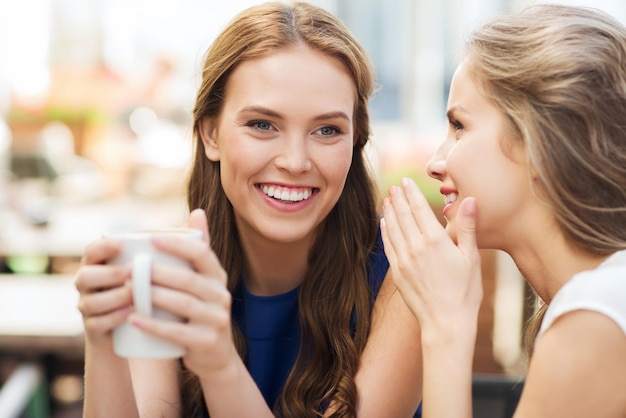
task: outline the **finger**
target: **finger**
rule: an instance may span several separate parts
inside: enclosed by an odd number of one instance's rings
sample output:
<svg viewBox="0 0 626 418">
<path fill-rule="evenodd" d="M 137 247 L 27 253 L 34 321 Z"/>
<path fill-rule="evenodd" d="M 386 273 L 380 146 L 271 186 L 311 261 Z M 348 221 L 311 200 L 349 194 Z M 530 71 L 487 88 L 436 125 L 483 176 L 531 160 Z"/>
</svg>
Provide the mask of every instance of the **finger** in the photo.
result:
<svg viewBox="0 0 626 418">
<path fill-rule="evenodd" d="M 99 264 L 103 264 L 114 257 L 118 255 L 123 244 L 119 241 L 114 239 L 102 239 L 91 243 L 86 247 L 85 253 L 81 261 L 83 265 Z"/>
<path fill-rule="evenodd" d="M 227 280 L 227 276 L 215 254 L 206 242 L 181 238 L 160 236 L 152 239 L 152 244 L 160 250 L 171 254 L 188 261 L 194 270 L 206 276 L 218 279 L 225 284 Z"/>
<path fill-rule="evenodd" d="M 192 211 L 189 216 L 187 223 L 188 227 L 198 229 L 202 231 L 203 240 L 208 243 L 210 242 L 207 220 L 205 210 L 198 208 Z"/>
<path fill-rule="evenodd" d="M 395 270 L 405 272 L 414 268 L 411 266 L 421 258 L 420 254 L 424 251 L 424 238 L 417 224 L 413 213 L 408 201 L 401 190 L 393 187 L 390 191 L 390 199 L 392 203 L 385 212 L 385 216 L 389 218 L 388 234 L 391 238 L 395 252 Z"/>
<path fill-rule="evenodd" d="M 165 287 L 192 295 L 199 300 L 210 301 L 223 301 L 222 296 L 216 297 L 213 295 L 224 293 L 229 294 L 228 290 L 226 289 L 222 280 L 204 276 L 191 269 L 178 267 L 165 264 L 155 264 L 152 269 L 152 284 Z"/>
<path fill-rule="evenodd" d="M 392 272 L 398 271 L 398 254 L 392 238 L 393 234 L 389 232 L 389 228 L 388 219 L 384 217 L 380 219 L 381 231 L 384 247 L 384 251 L 389 263 L 390 268 L 387 274 L 394 281 L 394 285 L 398 287 L 398 283 L 396 279 L 400 279 L 397 275 L 393 275 Z M 389 280 L 386 277 L 385 280 Z"/>
<path fill-rule="evenodd" d="M 132 292 L 130 286 L 128 284 L 110 290 L 102 291 L 81 296 L 79 300 L 78 307 L 79 310 L 84 317 L 103 315 L 132 305 Z"/>
<path fill-rule="evenodd" d="M 231 304 L 231 297 L 229 292 L 220 284 L 213 280 L 206 280 L 213 284 L 212 288 L 203 295 L 204 299 L 200 299 L 192 294 L 165 287 L 157 286 L 152 286 L 152 299 L 153 305 L 159 308 L 178 316 L 195 322 L 203 320 L 207 313 L 207 309 L 212 306 L 219 306 L 223 309 L 229 312 Z"/>
<path fill-rule="evenodd" d="M 403 236 L 399 232 L 399 227 L 395 217 L 395 213 L 391 204 L 389 198 L 385 198 L 384 201 L 383 216 L 380 221 L 381 231 L 384 247 L 384 251 L 392 267 L 397 265 L 397 248 L 401 247 L 404 240 Z"/>
<path fill-rule="evenodd" d="M 421 235 L 415 226 L 415 222 L 411 219 L 410 222 L 415 230 L 414 236 L 407 240 L 401 231 L 406 227 L 398 223 L 396 213 L 393 209 L 392 205 L 387 204 L 385 210 L 385 216 L 381 224 L 385 253 L 389 261 L 391 269 L 394 273 L 392 276 L 394 282 L 399 290 L 411 285 L 410 277 L 416 272 L 412 266 L 413 259 L 423 247 Z M 403 274 L 408 268 L 412 273 L 408 275 Z"/>
<path fill-rule="evenodd" d="M 467 197 L 461 202 L 457 216 L 457 236 L 458 246 L 461 251 L 468 256 L 475 257 L 478 253 L 476 238 L 476 203 L 474 197 Z"/>
<path fill-rule="evenodd" d="M 208 305 L 203 316 L 203 321 L 204 325 L 184 323 L 174 321 L 160 320 L 132 313 L 128 316 L 128 320 L 135 326 L 155 336 L 175 343 L 184 346 L 189 347 L 200 344 L 205 345 L 213 345 L 219 342 L 222 335 L 230 335 L 230 315 L 223 309 L 215 305 Z"/>
<path fill-rule="evenodd" d="M 80 293 L 86 293 L 97 292 L 105 289 L 109 289 L 121 286 L 130 279 L 131 273 L 130 267 L 126 266 L 110 265 L 88 265 L 80 267 L 76 275 L 75 282 L 75 286 Z"/>
<path fill-rule="evenodd" d="M 418 238 L 422 234 L 414 217 L 410 204 L 402 189 L 394 186 L 389 189 L 389 199 L 391 203 L 391 209 L 395 215 L 394 218 L 398 227 L 393 229 L 403 236 L 405 241 L 409 243 Z"/>
<path fill-rule="evenodd" d="M 444 229 L 432 210 L 430 205 L 423 194 L 413 180 L 409 178 L 403 178 L 401 182 L 404 194 L 410 207 L 410 210 L 418 227 L 422 234 L 425 234 L 431 237 L 442 232 Z"/>
<path fill-rule="evenodd" d="M 125 322 L 129 315 L 132 311 L 130 307 L 119 309 L 104 315 L 96 316 L 92 316 L 85 319 L 84 324 L 85 329 L 100 334 L 110 332 L 115 328 Z"/>
</svg>

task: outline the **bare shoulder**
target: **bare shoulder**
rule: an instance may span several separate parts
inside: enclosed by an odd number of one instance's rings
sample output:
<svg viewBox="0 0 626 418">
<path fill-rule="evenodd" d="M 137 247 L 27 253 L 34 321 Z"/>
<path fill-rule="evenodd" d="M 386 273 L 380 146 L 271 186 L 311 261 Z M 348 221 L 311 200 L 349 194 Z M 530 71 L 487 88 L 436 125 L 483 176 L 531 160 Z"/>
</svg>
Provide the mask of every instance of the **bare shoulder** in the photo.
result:
<svg viewBox="0 0 626 418">
<path fill-rule="evenodd" d="M 563 315 L 554 322 L 537 343 L 530 365 L 523 393 L 515 417 L 552 417 L 556 416 L 579 417 L 599 416 L 606 417 L 626 417 L 626 398 L 622 389 L 626 386 L 626 335 L 613 320 L 599 313 L 583 310 L 578 310 Z"/>
</svg>

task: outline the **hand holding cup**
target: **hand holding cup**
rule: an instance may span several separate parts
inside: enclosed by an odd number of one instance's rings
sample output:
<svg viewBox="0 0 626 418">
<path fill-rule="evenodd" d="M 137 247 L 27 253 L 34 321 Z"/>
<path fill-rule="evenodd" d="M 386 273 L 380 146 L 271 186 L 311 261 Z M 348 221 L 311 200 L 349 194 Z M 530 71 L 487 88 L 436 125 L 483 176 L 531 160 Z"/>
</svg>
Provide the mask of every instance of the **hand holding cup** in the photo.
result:
<svg viewBox="0 0 626 418">
<path fill-rule="evenodd" d="M 173 236 L 183 239 L 194 239 L 198 240 L 202 238 L 202 231 L 191 228 L 169 228 L 165 229 L 141 230 L 110 233 L 106 234 L 106 238 L 113 238 L 121 242 L 122 248 L 119 254 L 107 263 L 113 265 L 125 265 L 130 266 L 132 272 L 131 279 L 134 309 L 138 314 L 161 320 L 181 322 L 181 318 L 171 313 L 152 305 L 152 286 L 151 273 L 153 264 L 167 264 L 172 266 L 191 267 L 188 261 L 158 250 L 152 243 L 153 236 Z M 134 326 L 130 322 L 125 322 L 115 328 L 113 332 L 113 343 L 115 352 L 120 356 L 130 358 L 173 358 L 182 357 L 186 352 L 185 348 L 170 341 L 161 339 Z"/>
</svg>

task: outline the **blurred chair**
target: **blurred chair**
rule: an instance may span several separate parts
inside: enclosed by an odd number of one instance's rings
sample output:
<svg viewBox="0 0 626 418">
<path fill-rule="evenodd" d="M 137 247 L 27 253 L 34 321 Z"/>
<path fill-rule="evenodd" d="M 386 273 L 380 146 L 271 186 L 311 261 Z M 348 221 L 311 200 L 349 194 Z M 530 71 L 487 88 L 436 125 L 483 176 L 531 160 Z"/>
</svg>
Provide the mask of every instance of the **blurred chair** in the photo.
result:
<svg viewBox="0 0 626 418">
<path fill-rule="evenodd" d="M 39 136 L 38 151 L 43 158 L 48 161 L 57 173 L 64 173 L 87 170 L 93 169 L 93 163 L 90 161 L 79 156 L 75 153 L 75 139 L 71 130 L 65 123 L 58 121 L 50 121 L 42 129 Z"/>
<path fill-rule="evenodd" d="M 487 375 L 475 374 L 473 377 L 472 387 L 473 407 L 473 416 L 479 418 L 509 418 L 513 417 L 514 412 L 521 395 L 524 383 L 523 378 L 512 377 L 501 375 Z"/>
<path fill-rule="evenodd" d="M 6 380 L 0 387 L 0 417 L 5 418 L 46 418 L 50 416 L 49 398 L 47 392 L 47 387 L 44 373 L 42 367 L 36 363 L 24 362 L 17 365 Z"/>
<path fill-rule="evenodd" d="M 0 113 L 0 174 L 4 174 L 4 172 L 9 170 L 10 158 L 11 154 L 12 134 L 10 129 L 8 125 L 2 115 Z"/>
<path fill-rule="evenodd" d="M 41 131 L 38 144 L 39 155 L 48 163 L 55 174 L 53 181 L 55 195 L 66 200 L 77 201 L 94 200 L 102 197 L 104 193 L 104 179 L 103 174 L 95 162 L 75 153 L 75 138 L 70 128 L 64 123 L 57 121 L 52 121 L 45 125 Z"/>
<path fill-rule="evenodd" d="M 55 180 L 58 175 L 56 169 L 48 158 L 42 151 L 39 138 L 41 135 L 37 128 L 32 128 L 36 132 L 21 133 L 13 135 L 9 138 L 8 152 L 9 168 L 17 179 L 23 179 L 42 178 L 51 182 Z"/>
</svg>

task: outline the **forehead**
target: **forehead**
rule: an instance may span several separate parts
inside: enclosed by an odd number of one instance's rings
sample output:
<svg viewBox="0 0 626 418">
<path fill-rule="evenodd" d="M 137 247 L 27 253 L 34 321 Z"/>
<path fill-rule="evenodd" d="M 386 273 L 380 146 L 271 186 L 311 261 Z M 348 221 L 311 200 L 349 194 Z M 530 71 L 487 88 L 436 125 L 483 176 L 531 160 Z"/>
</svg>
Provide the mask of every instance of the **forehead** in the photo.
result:
<svg viewBox="0 0 626 418">
<path fill-rule="evenodd" d="M 523 139 L 521 134 L 512 120 L 486 93 L 486 87 L 480 82 L 480 77 L 473 73 L 470 66 L 463 63 L 456 70 L 451 84 L 448 102 L 448 112 L 455 118 L 461 118 L 464 125 L 468 125 L 474 130 L 478 129 L 482 132 L 489 130 L 498 137 L 503 150 L 509 156 L 513 156 L 526 153 L 526 143 Z"/>
<path fill-rule="evenodd" d="M 498 121 L 498 124 L 504 124 L 507 118 L 503 111 L 489 98 L 484 87 L 479 80 L 479 78 L 474 75 L 466 64 L 461 63 L 455 72 L 451 83 L 448 101 L 448 113 L 463 113 L 474 118 L 489 118 L 493 122 Z"/>
<path fill-rule="evenodd" d="M 479 102 L 487 100 L 482 88 L 478 82 L 476 77 L 471 74 L 468 65 L 464 62 L 459 65 L 455 71 L 451 82 L 448 103 L 449 107 L 458 106 L 460 103 L 472 100 Z"/>
<path fill-rule="evenodd" d="M 244 61 L 236 67 L 226 84 L 226 101 L 247 100 L 254 99 L 265 103 L 260 103 L 268 106 L 289 103 L 293 104 L 298 103 L 302 106 L 329 108 L 327 107 L 341 107 L 335 110 L 350 110 L 350 115 L 356 99 L 356 87 L 354 81 L 344 65 L 337 59 L 302 44 L 278 49 L 265 56 Z"/>
</svg>

